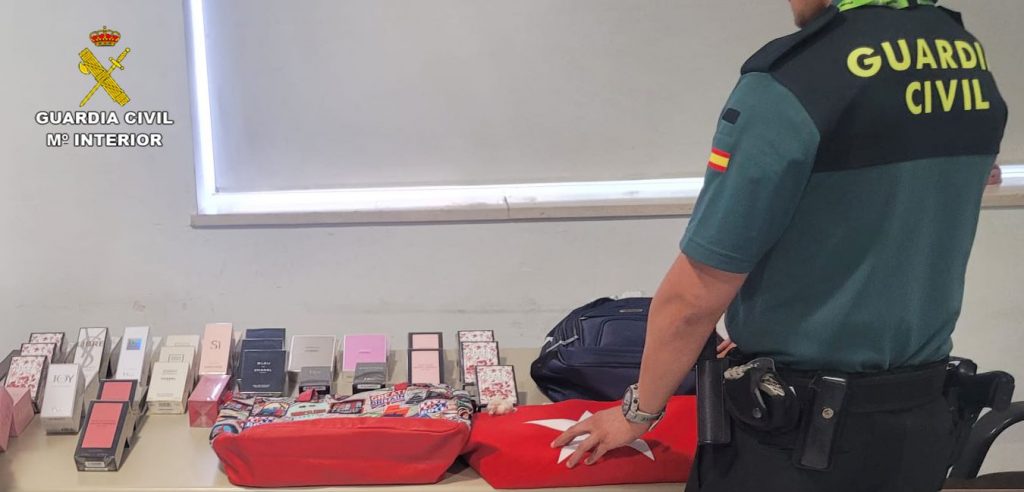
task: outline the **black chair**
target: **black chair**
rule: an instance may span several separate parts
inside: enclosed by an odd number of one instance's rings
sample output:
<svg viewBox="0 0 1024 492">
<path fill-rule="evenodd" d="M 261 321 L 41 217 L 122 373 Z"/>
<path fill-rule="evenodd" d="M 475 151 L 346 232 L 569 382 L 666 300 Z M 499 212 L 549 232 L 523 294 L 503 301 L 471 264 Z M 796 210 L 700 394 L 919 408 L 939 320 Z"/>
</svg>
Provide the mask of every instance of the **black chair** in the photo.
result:
<svg viewBox="0 0 1024 492">
<path fill-rule="evenodd" d="M 943 487 L 948 489 L 1024 489 L 1024 471 L 1003 472 L 978 476 L 982 464 L 994 441 L 1009 427 L 1024 420 L 1024 402 L 1011 403 L 1015 380 L 1009 374 L 999 371 L 976 374 L 976 365 L 967 359 L 953 359 L 952 363 L 957 365 L 957 372 L 953 378 L 950 400 L 960 402 L 960 417 L 962 424 L 958 456 Z M 981 412 L 986 406 L 993 409 L 979 419 Z"/>
</svg>

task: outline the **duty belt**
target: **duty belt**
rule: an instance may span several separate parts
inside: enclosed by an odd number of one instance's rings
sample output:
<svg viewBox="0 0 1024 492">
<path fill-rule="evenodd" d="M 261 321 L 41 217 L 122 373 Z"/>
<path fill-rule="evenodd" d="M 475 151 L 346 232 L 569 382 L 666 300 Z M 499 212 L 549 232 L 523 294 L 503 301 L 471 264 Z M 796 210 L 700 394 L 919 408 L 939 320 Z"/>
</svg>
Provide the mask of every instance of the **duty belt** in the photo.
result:
<svg viewBox="0 0 1024 492">
<path fill-rule="evenodd" d="M 812 387 L 814 380 L 831 376 L 840 378 L 846 381 L 846 396 L 845 407 L 846 411 L 859 413 L 896 411 L 913 408 L 927 403 L 942 395 L 947 376 L 947 361 L 944 360 L 923 366 L 875 374 L 839 374 L 824 372 L 792 371 L 781 367 L 778 371 L 781 377 L 795 389 L 798 396 Z"/>
<path fill-rule="evenodd" d="M 763 356 L 725 370 L 723 381 L 724 405 L 730 416 L 754 431 L 771 433 L 798 430 L 799 436 L 793 459 L 797 466 L 814 470 L 824 470 L 830 468 L 833 445 L 844 414 L 851 413 L 898 411 L 924 405 L 942 396 L 947 377 L 947 364 L 945 360 L 922 366 L 879 373 L 848 374 L 824 371 L 799 371 L 776 367 L 772 359 Z"/>
</svg>

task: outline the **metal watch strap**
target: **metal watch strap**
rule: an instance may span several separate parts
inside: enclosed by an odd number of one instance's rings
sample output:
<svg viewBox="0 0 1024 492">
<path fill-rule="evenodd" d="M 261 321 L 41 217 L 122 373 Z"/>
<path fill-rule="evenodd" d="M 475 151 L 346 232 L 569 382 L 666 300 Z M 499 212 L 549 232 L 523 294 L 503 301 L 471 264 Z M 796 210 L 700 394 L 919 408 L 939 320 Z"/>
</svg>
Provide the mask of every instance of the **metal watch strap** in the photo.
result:
<svg viewBox="0 0 1024 492">
<path fill-rule="evenodd" d="M 648 425 L 653 428 L 664 416 L 665 412 L 664 410 L 658 413 L 653 414 L 644 412 L 639 409 L 639 400 L 638 385 L 634 383 L 627 391 L 626 396 L 630 398 L 628 405 L 623 405 L 626 410 L 623 413 L 627 421 L 632 423 Z"/>
</svg>

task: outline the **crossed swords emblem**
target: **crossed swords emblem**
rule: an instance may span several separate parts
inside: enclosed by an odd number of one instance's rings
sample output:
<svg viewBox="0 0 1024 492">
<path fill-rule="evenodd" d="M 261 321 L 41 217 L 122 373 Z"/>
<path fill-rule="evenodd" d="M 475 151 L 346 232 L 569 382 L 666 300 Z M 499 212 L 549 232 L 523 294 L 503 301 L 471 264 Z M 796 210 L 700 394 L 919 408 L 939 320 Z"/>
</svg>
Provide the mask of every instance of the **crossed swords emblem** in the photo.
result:
<svg viewBox="0 0 1024 492">
<path fill-rule="evenodd" d="M 101 86 L 116 103 L 123 107 L 131 100 L 111 75 L 115 69 L 125 70 L 122 62 L 130 52 L 130 48 L 126 48 L 116 59 L 112 57 L 108 58 L 111 63 L 109 68 L 105 67 L 88 48 L 84 48 L 79 54 L 81 60 L 79 64 L 80 72 L 87 75 L 91 74 L 95 81 L 94 85 L 79 104 L 83 108 Z"/>
</svg>

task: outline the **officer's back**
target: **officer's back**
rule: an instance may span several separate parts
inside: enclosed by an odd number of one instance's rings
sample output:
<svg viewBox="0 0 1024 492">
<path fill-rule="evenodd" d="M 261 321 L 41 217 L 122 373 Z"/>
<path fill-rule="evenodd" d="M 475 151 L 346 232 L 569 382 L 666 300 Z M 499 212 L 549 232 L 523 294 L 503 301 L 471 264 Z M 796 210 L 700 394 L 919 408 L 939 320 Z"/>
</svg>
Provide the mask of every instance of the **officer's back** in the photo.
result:
<svg viewBox="0 0 1024 492">
<path fill-rule="evenodd" d="M 748 60 L 719 121 L 703 190 L 680 246 L 688 259 L 723 271 L 748 275 L 726 314 L 726 328 L 744 355 L 773 359 L 783 384 L 764 390 L 748 364 L 741 379 L 725 382 L 727 406 L 734 422 L 730 443 L 700 448 L 687 489 L 700 491 L 767 490 L 934 491 L 940 487 L 954 451 L 953 417 L 943 395 L 945 364 L 962 301 L 966 267 L 976 229 L 984 187 L 1002 139 L 1008 111 L 995 83 L 983 45 L 962 26 L 959 15 L 922 0 L 843 0 L 793 35 L 773 41 Z M 766 406 L 764 401 L 797 403 Z"/>
<path fill-rule="evenodd" d="M 751 272 L 726 318 L 730 333 L 744 352 L 773 355 L 778 362 L 797 368 L 873 371 L 926 363 L 949 355 L 950 337 L 960 310 L 964 274 L 975 230 L 984 185 L 999 148 L 1008 112 L 994 81 L 982 44 L 961 25 L 957 14 L 934 7 L 899 9 L 868 6 L 841 12 L 834 9 L 798 33 L 770 43 L 744 65 L 743 77 L 725 112 L 739 111 L 734 123 L 723 116 L 714 145 L 732 155 L 727 172 L 709 171 L 704 201 L 734 201 L 738 206 L 715 211 L 700 203 L 682 247 L 690 256 L 726 270 Z M 779 127 L 773 139 L 754 126 L 768 122 Z M 789 118 L 758 113 L 780 109 L 802 114 Z M 786 154 L 771 163 L 773 151 Z M 749 194 L 766 195 L 761 204 Z M 788 95 L 794 100 L 776 103 Z"/>
</svg>

